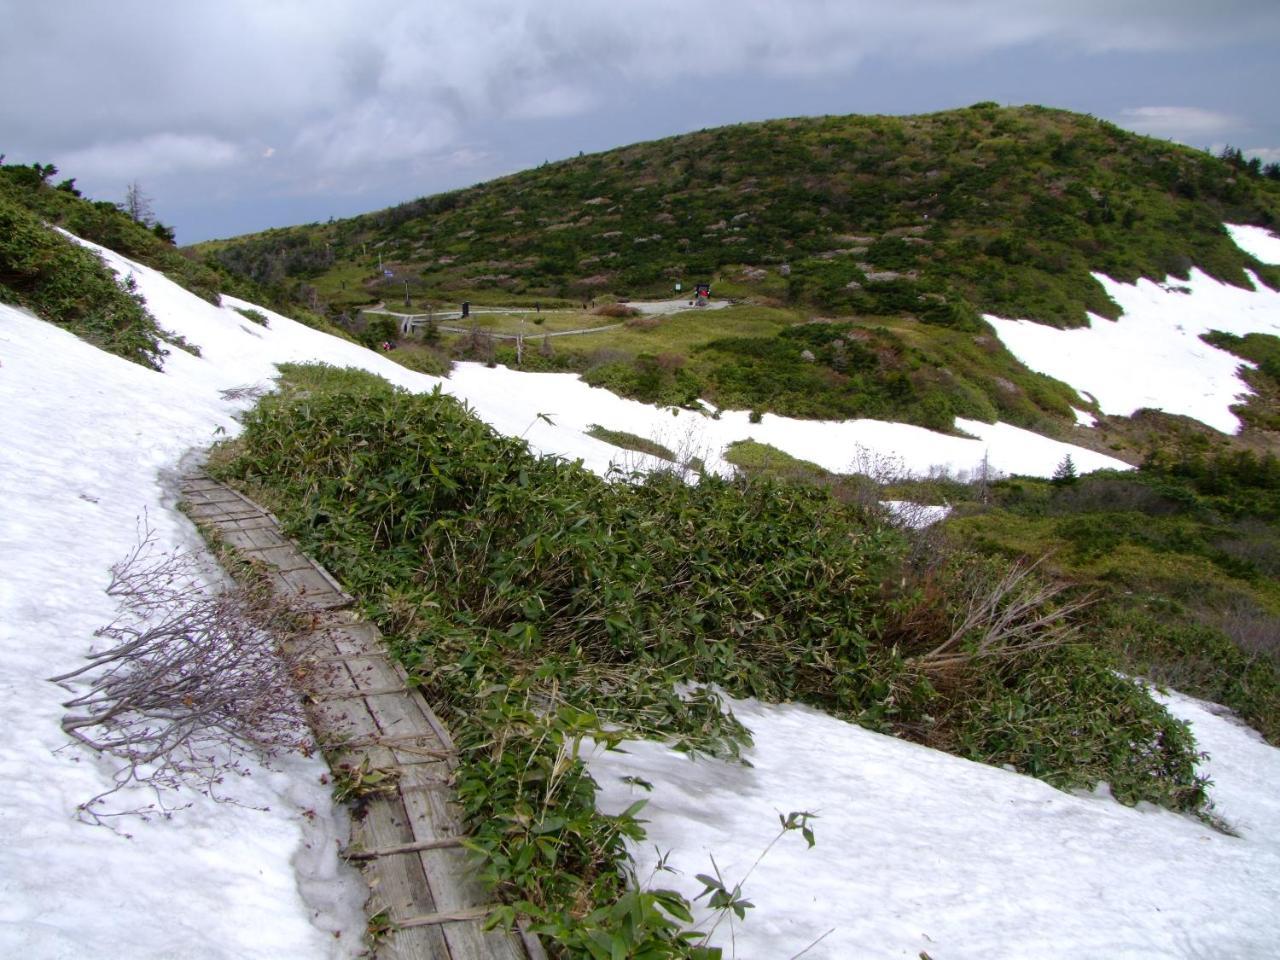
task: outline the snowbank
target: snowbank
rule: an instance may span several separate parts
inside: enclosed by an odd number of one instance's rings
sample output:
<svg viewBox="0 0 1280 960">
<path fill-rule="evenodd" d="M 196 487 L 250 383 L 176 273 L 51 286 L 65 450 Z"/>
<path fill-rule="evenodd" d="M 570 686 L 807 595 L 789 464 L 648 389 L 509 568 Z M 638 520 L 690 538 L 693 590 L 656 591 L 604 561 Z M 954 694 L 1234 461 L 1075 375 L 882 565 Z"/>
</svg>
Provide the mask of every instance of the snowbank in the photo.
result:
<svg viewBox="0 0 1280 960">
<path fill-rule="evenodd" d="M 502 432 L 525 437 L 535 449 L 584 457 L 589 468 L 600 470 L 599 454 L 574 440 L 594 424 L 655 440 L 673 450 L 700 456 L 710 468 L 727 473 L 730 467 L 721 455 L 732 442 L 751 438 L 838 473 L 867 468 L 922 475 L 941 468 L 967 478 L 986 458 L 994 471 L 1049 477 L 1068 453 L 1081 473 L 1102 469 L 1130 469 L 1124 461 L 1006 424 L 958 419 L 957 426 L 973 438 L 946 435 L 911 425 L 871 420 L 833 421 L 801 420 L 764 413 L 760 423 L 751 423 L 748 411 L 721 411 L 717 420 L 700 411 L 653 407 L 586 384 L 575 374 L 531 373 L 459 363 L 443 389 L 466 400 L 480 417 Z M 614 448 L 607 448 L 605 463 L 625 460 Z M 538 418 L 539 412 L 549 415 L 552 425 Z"/>
<path fill-rule="evenodd" d="M 1280 802 L 1274 789 L 1280 774 L 1280 754 L 1249 731 L 1176 694 L 1167 700 L 1174 713 L 1191 722 L 1208 761 L 1219 811 L 1242 835 L 1227 837 L 1196 820 L 1153 807 L 1126 808 L 1103 796 L 1064 794 L 1034 779 L 961 759 L 856 727 L 803 706 L 731 701 L 734 712 L 752 731 L 756 745 L 745 754 L 750 766 L 705 759 L 694 761 L 655 742 L 627 742 L 624 753 L 598 750 L 587 761 L 601 788 L 600 808 L 614 813 L 645 797 L 648 838 L 635 852 L 641 881 L 695 895 L 702 889 L 694 874 L 711 872 L 711 856 L 732 888 L 779 831 L 778 813 L 815 812 L 816 847 L 808 850 L 798 834 L 782 838 L 746 882 L 743 893 L 757 905 L 733 931 L 739 958 L 791 957 L 825 935 L 805 956 L 814 960 L 919 955 L 956 960 L 1131 958 L 1272 957 L 1280 934 Z M 654 873 L 657 847 L 679 874 Z M 729 954 L 731 931 L 726 920 L 713 938 Z M 638 777 L 654 785 L 651 794 L 621 777 Z"/>
<path fill-rule="evenodd" d="M 1094 274 L 1124 313 L 1116 322 L 1090 314 L 1088 327 L 1064 331 L 1030 321 L 985 316 L 1010 351 L 1031 369 L 1050 375 L 1094 396 L 1103 413 L 1126 416 L 1144 407 L 1189 416 L 1225 433 L 1237 433 L 1241 424 L 1229 408 L 1251 392 L 1237 372 L 1244 360 L 1201 341 L 1200 335 L 1214 329 L 1242 336 L 1252 332 L 1280 335 L 1280 292 L 1271 290 L 1249 273 L 1254 289 L 1248 290 L 1222 283 L 1193 268 L 1187 281 L 1171 279 L 1162 285 L 1144 279 L 1131 286 Z M 1255 227 L 1228 227 L 1237 243 L 1260 259 L 1280 260 L 1280 240 Z"/>
<path fill-rule="evenodd" d="M 1226 228 L 1237 246 L 1264 264 L 1280 264 L 1280 237 L 1261 227 L 1246 225 L 1225 224 Z"/>
<path fill-rule="evenodd" d="M 108 354 L 22 311 L 0 305 L 0 497 L 0 726 L 6 733 L 0 744 L 0 902 L 0 955 L 9 957 L 248 958 L 350 957 L 358 950 L 363 932 L 363 886 L 337 859 L 339 820 L 320 776 L 327 771 L 320 759 L 295 757 L 225 787 L 243 806 L 217 804 L 199 795 L 171 820 L 119 822 L 132 839 L 74 821 L 75 806 L 109 787 L 111 767 L 77 751 L 56 752 L 67 742 L 59 727 L 65 691 L 42 678 L 80 666 L 98 628 L 113 619 L 117 610 L 104 592 L 110 567 L 135 543 L 137 521 L 144 513 L 164 546 L 196 546 L 199 538 L 174 508 L 173 472 L 186 451 L 209 443 L 216 428 L 234 431 L 233 407 L 209 387 L 211 365 L 180 352 L 171 357 L 169 374 L 154 373 Z M 124 807 L 149 803 L 150 796 L 134 794 Z"/>
</svg>

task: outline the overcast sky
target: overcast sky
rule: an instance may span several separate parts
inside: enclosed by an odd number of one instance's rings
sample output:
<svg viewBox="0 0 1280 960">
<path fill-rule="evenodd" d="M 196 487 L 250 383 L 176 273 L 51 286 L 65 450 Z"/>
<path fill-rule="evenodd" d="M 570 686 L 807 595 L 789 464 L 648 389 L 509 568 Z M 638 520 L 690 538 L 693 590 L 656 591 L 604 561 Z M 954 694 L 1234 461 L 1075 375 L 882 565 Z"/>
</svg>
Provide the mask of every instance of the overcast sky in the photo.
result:
<svg viewBox="0 0 1280 960">
<path fill-rule="evenodd" d="M 570 156 L 721 124 L 796 115 L 927 112 L 990 99 L 1009 104 L 1036 103 L 1090 113 L 1143 133 L 1214 150 L 1227 142 L 1270 160 L 1280 160 L 1280 0 L 536 0 L 351 0 L 127 0 L 71 2 L 0 0 L 0 151 L 12 162 L 52 162 L 95 199 L 119 200 L 136 179 L 182 243 L 370 210 Z"/>
</svg>

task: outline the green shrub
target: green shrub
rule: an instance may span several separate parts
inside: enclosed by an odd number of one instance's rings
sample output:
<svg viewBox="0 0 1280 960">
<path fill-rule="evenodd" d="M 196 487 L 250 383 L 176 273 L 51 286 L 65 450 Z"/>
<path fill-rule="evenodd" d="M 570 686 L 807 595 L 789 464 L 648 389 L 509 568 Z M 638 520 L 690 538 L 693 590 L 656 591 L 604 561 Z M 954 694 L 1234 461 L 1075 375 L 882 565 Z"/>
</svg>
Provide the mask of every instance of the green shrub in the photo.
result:
<svg viewBox="0 0 1280 960">
<path fill-rule="evenodd" d="M 42 318 L 65 328 L 98 347 L 155 370 L 165 354 L 156 323 L 134 291 L 131 279 L 122 287 L 111 270 L 95 254 L 57 233 L 28 211 L 0 195 L 0 300 L 25 306 Z"/>
<path fill-rule="evenodd" d="M 625 948 L 655 956 L 695 956 L 676 928 L 683 902 L 626 889 L 623 839 L 641 837 L 634 811 L 616 819 L 595 813 L 593 785 L 577 757 L 580 738 L 657 737 L 684 749 L 735 757 L 749 737 L 707 685 L 718 685 L 734 695 L 809 702 L 848 719 L 946 745 L 968 756 L 1018 765 L 1065 786 L 1110 781 L 1120 797 L 1194 809 L 1203 800 L 1186 732 L 1133 686 L 1114 677 L 1114 664 L 1104 656 L 1007 648 L 937 676 L 924 655 L 969 601 L 971 558 L 956 554 L 922 570 L 912 566 L 907 538 L 872 512 L 804 484 L 704 479 L 692 486 L 670 473 L 609 483 L 573 464 L 533 457 L 521 442 L 496 435 L 449 397 L 404 394 L 365 374 L 293 366 L 282 389 L 246 416 L 244 433 L 213 467 L 266 499 L 292 533 L 342 579 L 384 631 L 396 654 L 455 726 L 461 757 L 458 786 L 484 879 L 561 948 L 572 953 L 587 935 L 627 938 L 621 902 L 647 912 L 643 935 Z M 1016 702 L 1025 720 L 1005 716 Z"/>
</svg>

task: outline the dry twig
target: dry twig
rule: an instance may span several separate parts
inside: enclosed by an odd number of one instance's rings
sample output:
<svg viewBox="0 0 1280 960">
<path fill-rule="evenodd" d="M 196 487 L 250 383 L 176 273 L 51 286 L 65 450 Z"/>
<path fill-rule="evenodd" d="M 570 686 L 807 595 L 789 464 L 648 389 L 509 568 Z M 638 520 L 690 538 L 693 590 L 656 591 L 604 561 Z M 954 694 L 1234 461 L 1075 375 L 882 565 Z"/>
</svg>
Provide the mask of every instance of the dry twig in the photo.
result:
<svg viewBox="0 0 1280 960">
<path fill-rule="evenodd" d="M 967 604 L 946 640 L 928 652 L 914 659 L 926 671 L 939 671 L 979 657 L 1010 655 L 1056 646 L 1071 640 L 1078 634 L 1074 616 L 1095 601 L 1089 596 L 1060 603 L 1054 603 L 1066 588 L 1061 583 L 1047 583 L 1032 575 L 1046 558 L 1042 557 L 1029 564 L 1015 563 L 994 583 L 984 576 L 974 576 L 969 586 Z"/>
<path fill-rule="evenodd" d="M 237 587 L 213 593 L 205 586 L 210 569 L 189 551 L 160 551 L 154 530 L 141 521 L 139 541 L 126 558 L 112 567 L 107 593 L 120 601 L 120 616 L 94 633 L 109 642 L 106 649 L 88 655 L 85 665 L 50 679 L 78 693 L 64 704 L 63 730 L 78 744 L 121 761 L 111 788 L 79 805 L 79 816 L 90 823 L 104 824 L 104 818 L 132 814 L 173 813 L 167 794 L 188 785 L 217 800 L 227 800 L 215 790 L 228 773 L 246 775 L 245 756 L 269 757 L 283 751 L 308 748 L 310 736 L 292 678 L 299 659 L 281 654 L 271 632 L 286 622 L 288 609 L 262 591 Z M 103 801 L 130 786 L 148 786 L 155 794 L 154 803 L 117 813 L 108 811 Z"/>
</svg>

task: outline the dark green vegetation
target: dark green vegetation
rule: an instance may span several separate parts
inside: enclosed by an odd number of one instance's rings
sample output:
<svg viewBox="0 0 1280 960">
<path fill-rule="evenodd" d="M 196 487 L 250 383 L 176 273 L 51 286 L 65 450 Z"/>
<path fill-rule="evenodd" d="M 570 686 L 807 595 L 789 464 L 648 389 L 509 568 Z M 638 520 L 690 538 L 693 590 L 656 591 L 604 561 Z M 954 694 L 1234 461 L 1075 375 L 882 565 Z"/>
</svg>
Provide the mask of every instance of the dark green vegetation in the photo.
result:
<svg viewBox="0 0 1280 960">
<path fill-rule="evenodd" d="M 1153 457 L 1134 473 L 1099 472 L 1063 484 L 1017 477 L 992 483 L 981 497 L 975 489 L 952 484 L 946 495 L 957 511 L 946 527 L 975 549 L 1000 558 L 1051 553 L 1048 571 L 1098 594 L 1094 641 L 1119 656 L 1127 671 L 1168 683 L 1180 690 L 1232 707 L 1271 742 L 1280 744 L 1280 462 L 1273 456 L 1201 448 Z M 906 484 L 896 495 L 921 495 L 921 491 Z"/>
<path fill-rule="evenodd" d="M 63 327 L 107 351 L 155 369 L 165 353 L 156 323 L 132 289 L 124 288 L 98 256 L 49 228 L 35 215 L 0 191 L 0 302 L 22 305 L 44 319 Z"/>
<path fill-rule="evenodd" d="M 1280 431 L 1280 338 L 1267 334 L 1252 333 L 1242 337 L 1218 331 L 1202 335 L 1203 340 L 1253 363 L 1254 367 L 1242 366 L 1241 375 L 1255 393 L 1243 404 L 1232 405 L 1232 409 L 1247 426 L 1261 430 Z"/>
<path fill-rule="evenodd" d="M 579 371 L 595 384 L 650 403 L 687 404 L 699 396 L 723 406 L 818 418 L 876 417 L 951 431 L 955 417 L 1005 421 L 1055 435 L 1072 429 L 1069 406 L 1088 407 L 1064 384 L 1030 372 L 1007 352 L 979 317 L 985 311 L 1066 326 L 1084 323 L 1086 309 L 1111 317 L 1118 311 L 1090 271 L 1121 279 L 1181 277 L 1194 265 L 1227 282 L 1246 285 L 1246 267 L 1277 286 L 1280 270 L 1257 263 L 1233 244 L 1222 223 L 1280 224 L 1280 184 L 1244 163 L 1135 135 L 1093 118 L 1037 107 L 980 106 L 915 117 L 826 117 L 739 125 L 646 143 L 570 160 L 348 220 L 278 230 L 200 246 L 203 259 L 340 318 L 376 301 L 452 304 L 462 301 L 529 305 L 672 295 L 673 285 L 713 279 L 713 292 L 776 307 L 771 327 L 754 314 L 690 319 L 697 336 L 666 336 L 675 319 L 636 318 L 623 336 L 568 338 L 555 344 L 553 357 L 527 356 L 526 367 Z M 506 349 L 487 346 L 479 360 L 513 363 Z M 839 322 L 809 325 L 816 313 Z"/>
<path fill-rule="evenodd" d="M 809 702 L 843 717 L 991 763 L 1008 763 L 1062 786 L 1108 781 L 1123 802 L 1147 799 L 1178 809 L 1198 809 L 1205 802 L 1191 737 L 1137 686 L 1115 674 L 1116 661 L 1075 634 L 1080 609 L 1027 569 L 934 544 L 927 550 L 877 512 L 813 486 L 769 480 L 684 482 L 673 474 L 609 483 L 572 464 L 532 457 L 521 442 L 499 437 L 446 396 L 410 396 L 362 373 L 292 366 L 282 389 L 247 416 L 244 435 L 214 459 L 213 470 L 270 504 L 287 528 L 358 596 L 401 660 L 453 723 L 461 753 L 458 787 L 484 877 L 565 956 L 704 956 L 673 922 L 688 916 L 679 897 L 627 886 L 623 838 L 641 836 L 635 810 L 613 818 L 595 812 L 593 783 L 578 757 L 582 738 L 661 737 L 689 750 L 733 756 L 749 737 L 708 690 L 679 696 L 679 682 L 717 683 L 732 694 Z M 1024 606 L 1010 630 L 964 616 L 981 597 L 997 612 Z"/>
<path fill-rule="evenodd" d="M 596 424 L 587 431 L 588 435 L 620 448 L 652 456 L 673 463 L 677 461 L 677 455 L 667 447 L 657 442 L 626 431 L 612 430 Z"/>
<path fill-rule="evenodd" d="M 55 186 L 51 181 L 58 171 L 51 165 L 0 165 L 0 198 L 26 208 L 40 220 L 163 272 L 171 279 L 209 302 L 217 303 L 220 292 L 238 293 L 244 286 L 228 273 L 180 252 L 172 245 L 171 232 L 161 224 L 150 227 L 135 220 L 114 203 L 84 199 L 71 180 L 64 180 Z"/>
<path fill-rule="evenodd" d="M 1280 224 L 1280 184 L 1205 153 L 1129 133 L 1101 120 L 1046 108 L 982 106 L 914 117 L 856 116 L 785 120 L 720 128 L 567 160 L 477 186 L 346 220 L 278 230 L 203 246 L 208 258 L 263 284 L 313 287 L 322 300 L 340 309 L 384 298 L 395 303 L 406 282 L 415 297 L 452 302 L 465 298 L 524 303 L 534 298 L 670 295 L 673 283 L 717 279 L 718 294 L 768 296 L 827 311 L 883 316 L 912 315 L 929 324 L 976 329 L 979 310 L 1066 325 L 1082 324 L 1086 308 L 1114 316 L 1115 308 L 1088 272 L 1101 271 L 1119 280 L 1183 276 L 1193 264 L 1228 282 L 1243 284 L 1246 266 L 1276 283 L 1280 276 L 1238 250 L 1222 228 L 1222 222 Z M 396 275 L 384 282 L 378 259 Z"/>
</svg>

